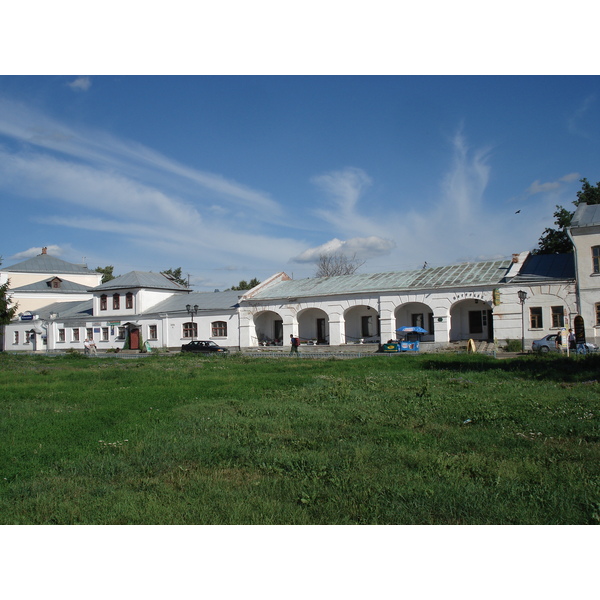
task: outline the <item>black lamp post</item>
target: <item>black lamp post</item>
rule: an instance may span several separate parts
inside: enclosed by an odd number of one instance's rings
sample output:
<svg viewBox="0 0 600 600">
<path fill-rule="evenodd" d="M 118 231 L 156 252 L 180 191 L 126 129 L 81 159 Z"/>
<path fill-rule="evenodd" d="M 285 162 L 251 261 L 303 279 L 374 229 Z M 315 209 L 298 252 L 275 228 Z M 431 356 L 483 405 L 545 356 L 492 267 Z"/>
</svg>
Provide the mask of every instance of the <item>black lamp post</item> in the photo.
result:
<svg viewBox="0 0 600 600">
<path fill-rule="evenodd" d="M 186 304 L 186 309 L 188 313 L 191 317 L 192 327 L 192 341 L 194 341 L 195 334 L 194 321 L 194 317 L 197 313 L 199 308 L 198 305 L 191 306 L 190 304 Z"/>
<path fill-rule="evenodd" d="M 522 330 L 522 352 L 525 352 L 525 348 L 524 327 L 524 305 L 527 298 L 527 294 L 524 290 L 519 290 L 518 293 L 519 300 L 521 304 Z"/>
</svg>

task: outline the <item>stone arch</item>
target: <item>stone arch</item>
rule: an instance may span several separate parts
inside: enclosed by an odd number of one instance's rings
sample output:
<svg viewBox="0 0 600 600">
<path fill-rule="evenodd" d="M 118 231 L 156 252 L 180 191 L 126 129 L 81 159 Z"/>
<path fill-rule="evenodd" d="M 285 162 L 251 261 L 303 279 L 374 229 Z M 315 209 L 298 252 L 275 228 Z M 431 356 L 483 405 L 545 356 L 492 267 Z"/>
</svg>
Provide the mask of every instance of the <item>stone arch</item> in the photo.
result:
<svg viewBox="0 0 600 600">
<path fill-rule="evenodd" d="M 328 344 L 330 336 L 329 331 L 329 315 L 323 310 L 318 308 L 310 307 L 302 310 L 297 313 L 298 327 L 298 335 L 302 341 L 313 341 L 318 344 Z"/>
<path fill-rule="evenodd" d="M 494 338 L 493 329 L 493 317 L 491 307 L 489 303 L 480 299 L 467 297 L 459 300 L 452 304 L 450 311 L 450 341 L 456 341 L 468 339 L 481 340 L 491 340 Z"/>
<path fill-rule="evenodd" d="M 345 310 L 344 315 L 345 328 L 344 343 L 380 342 L 380 324 L 378 311 L 367 305 L 355 305 Z"/>
<path fill-rule="evenodd" d="M 428 304 L 421 302 L 414 301 L 401 304 L 396 308 L 394 314 L 396 323 L 394 330 L 402 326 L 421 326 L 429 332 L 420 338 L 424 341 L 434 341 L 434 311 Z"/>
<path fill-rule="evenodd" d="M 254 335 L 251 335 L 251 340 L 257 345 L 281 345 L 283 341 L 283 318 L 279 313 L 269 310 L 265 310 L 253 315 Z"/>
</svg>

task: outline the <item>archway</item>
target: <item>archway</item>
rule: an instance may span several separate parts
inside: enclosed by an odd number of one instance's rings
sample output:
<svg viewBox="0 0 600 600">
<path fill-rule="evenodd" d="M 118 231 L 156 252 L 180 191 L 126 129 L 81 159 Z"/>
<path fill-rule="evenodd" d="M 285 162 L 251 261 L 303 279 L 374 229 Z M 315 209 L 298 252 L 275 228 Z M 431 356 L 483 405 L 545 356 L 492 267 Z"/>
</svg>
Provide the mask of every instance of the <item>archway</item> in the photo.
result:
<svg viewBox="0 0 600 600">
<path fill-rule="evenodd" d="M 283 337 L 283 319 L 279 314 L 273 311 L 264 311 L 254 316 L 255 337 L 257 345 L 282 345 Z"/>
<path fill-rule="evenodd" d="M 396 325 L 395 329 L 404 326 L 421 327 L 429 332 L 420 338 L 424 341 L 434 341 L 434 329 L 433 310 L 427 304 L 419 302 L 411 302 L 400 305 L 395 311 Z"/>
<path fill-rule="evenodd" d="M 306 341 L 311 341 L 317 344 L 329 344 L 329 319 L 327 313 L 321 309 L 313 308 L 309 308 L 299 312 L 297 316 L 298 320 L 298 334 L 301 340 Z"/>
<path fill-rule="evenodd" d="M 493 320 L 491 306 L 486 302 L 476 299 L 467 299 L 459 301 L 452 305 L 450 312 L 450 341 L 456 341 L 468 339 L 481 340 L 492 340 L 494 336 L 493 331 Z"/>
<path fill-rule="evenodd" d="M 371 343 L 376 343 L 380 342 L 380 324 L 378 312 L 369 306 L 364 305 L 360 305 L 347 309 L 344 315 L 345 323 L 345 343 L 360 343 L 364 342 Z"/>
</svg>

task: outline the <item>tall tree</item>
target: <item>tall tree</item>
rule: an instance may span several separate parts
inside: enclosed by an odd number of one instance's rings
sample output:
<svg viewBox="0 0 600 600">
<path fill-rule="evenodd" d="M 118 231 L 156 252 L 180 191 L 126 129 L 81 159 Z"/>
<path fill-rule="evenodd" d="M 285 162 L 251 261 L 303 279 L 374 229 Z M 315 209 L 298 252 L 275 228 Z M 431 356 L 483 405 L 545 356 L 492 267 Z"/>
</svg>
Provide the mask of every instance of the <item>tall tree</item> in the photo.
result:
<svg viewBox="0 0 600 600">
<path fill-rule="evenodd" d="M 171 268 L 161 272 L 161 273 L 169 278 L 173 281 L 187 288 L 188 286 L 188 281 L 182 277 L 182 269 L 183 268 L 179 267 L 174 269 Z"/>
<path fill-rule="evenodd" d="M 239 290 L 247 290 L 251 289 L 255 287 L 261 283 L 257 278 L 253 278 L 248 282 L 245 280 L 241 280 L 237 286 L 232 286 L 230 289 L 234 291 Z"/>
<path fill-rule="evenodd" d="M 102 274 L 102 278 L 101 282 L 102 284 L 116 278 L 113 274 L 114 266 L 107 266 L 105 267 L 96 267 L 95 271 Z"/>
<path fill-rule="evenodd" d="M 6 325 L 13 319 L 17 312 L 18 304 L 11 304 L 10 298 L 8 294 L 10 281 L 8 279 L 4 284 L 0 285 L 0 326 Z M 2 263 L 1 256 L 0 258 L 0 266 Z"/>
<path fill-rule="evenodd" d="M 355 254 L 351 257 L 339 252 L 331 254 L 320 254 L 318 262 L 315 277 L 325 277 L 345 275 L 350 275 L 355 273 L 364 263 L 364 261 L 359 261 Z"/>
<path fill-rule="evenodd" d="M 554 214 L 556 228 L 546 228 L 539 240 L 537 249 L 533 250 L 533 254 L 556 254 L 569 253 L 573 251 L 572 244 L 567 234 L 567 230 L 571 223 L 575 211 L 570 211 L 561 206 L 557 205 Z M 586 178 L 580 180 L 583 188 L 577 192 L 577 199 L 572 202 L 576 206 L 582 203 L 591 204 L 600 204 L 600 182 L 597 182 L 596 186 L 592 186 Z"/>
</svg>

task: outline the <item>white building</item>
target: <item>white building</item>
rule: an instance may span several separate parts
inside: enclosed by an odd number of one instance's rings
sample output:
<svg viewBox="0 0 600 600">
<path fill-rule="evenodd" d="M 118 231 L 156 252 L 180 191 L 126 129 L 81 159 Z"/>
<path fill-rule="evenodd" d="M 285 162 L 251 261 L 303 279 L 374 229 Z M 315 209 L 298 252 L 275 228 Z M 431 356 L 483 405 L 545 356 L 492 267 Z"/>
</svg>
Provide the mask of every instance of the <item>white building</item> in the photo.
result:
<svg viewBox="0 0 600 600">
<path fill-rule="evenodd" d="M 92 274 L 86 267 L 60 262 L 52 264 L 45 252 L 34 260 L 35 280 L 24 280 L 26 262 L 1 271 L 0 277 L 10 277 L 12 298 L 28 308 L 6 327 L 4 350 L 82 349 L 84 339 L 92 336 L 100 350 L 149 347 L 177 349 L 191 339 L 210 339 L 225 347 L 245 349 L 267 344 L 288 344 L 290 335 L 298 335 L 303 341 L 334 346 L 397 339 L 397 327 L 419 325 L 429 332 L 423 336 L 424 347 L 443 347 L 458 340 L 525 340 L 526 346 L 547 334 L 570 326 L 576 314 L 584 317 L 587 340 L 598 343 L 600 319 L 600 206 L 578 207 L 570 233 L 575 245 L 575 254 L 549 255 L 514 254 L 512 259 L 470 263 L 408 271 L 294 280 L 280 272 L 247 292 L 192 292 L 159 273 L 131 272 L 100 285 L 97 272 L 91 285 L 74 279 Z M 41 272 L 40 264 L 49 266 L 47 272 Z"/>
</svg>

